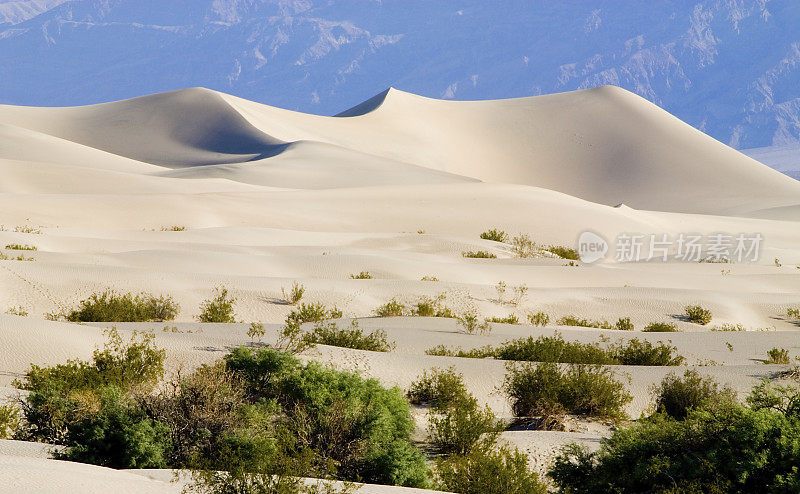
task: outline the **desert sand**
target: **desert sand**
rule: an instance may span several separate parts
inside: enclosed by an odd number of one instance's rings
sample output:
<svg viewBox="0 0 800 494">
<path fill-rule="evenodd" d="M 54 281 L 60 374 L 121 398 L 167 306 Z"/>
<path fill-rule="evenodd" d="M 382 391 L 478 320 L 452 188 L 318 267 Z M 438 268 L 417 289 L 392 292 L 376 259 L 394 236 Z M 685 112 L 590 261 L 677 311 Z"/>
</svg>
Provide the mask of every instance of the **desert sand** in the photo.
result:
<svg viewBox="0 0 800 494">
<path fill-rule="evenodd" d="M 690 366 L 745 394 L 757 381 L 781 368 L 761 363 L 774 346 L 800 356 L 800 326 L 786 317 L 786 308 L 800 306 L 800 183 L 710 138 L 635 95 L 613 86 L 582 91 L 511 100 L 468 102 L 438 101 L 391 89 L 338 116 L 320 117 L 275 108 L 199 88 L 80 108 L 0 107 L 0 245 L 27 244 L 38 250 L 22 253 L 34 261 L 0 260 L 0 394 L 11 399 L 16 393 L 10 383 L 30 367 L 86 357 L 104 341 L 104 323 L 76 324 L 44 319 L 103 289 L 172 295 L 182 308 L 174 324 L 115 323 L 121 333 L 150 329 L 167 352 L 170 371 L 219 359 L 229 347 L 251 343 L 245 333 L 250 321 L 264 322 L 269 344 L 291 307 L 281 301 L 281 289 L 299 281 L 307 288 L 303 301 L 335 305 L 366 329 L 383 328 L 398 347 L 388 354 L 321 346 L 302 355 L 406 387 L 427 368 L 456 366 L 475 395 L 502 417 L 510 417 L 510 405 L 499 390 L 505 374 L 504 361 L 427 356 L 425 350 L 436 345 L 471 348 L 524 336 L 562 334 L 565 339 L 589 342 L 637 338 L 674 344 Z M 757 261 L 737 263 L 617 262 L 613 254 L 598 263 L 570 265 L 557 257 L 515 258 L 510 246 L 478 238 L 489 227 L 530 235 L 538 244 L 574 246 L 580 233 L 589 230 L 611 240 L 621 234 L 758 233 L 764 238 Z M 165 472 L 124 472 L 48 459 L 47 447 L 6 441 L 0 444 L 0 491 L 9 492 L 130 492 L 180 492 Z M 524 324 L 493 324 L 489 335 L 464 335 L 454 320 L 416 317 L 376 318 L 373 309 L 393 298 L 407 302 L 442 294 L 454 312 L 476 309 L 484 317 L 518 314 Z M 573 440 L 595 448 L 606 429 L 589 423 L 573 432 L 508 431 L 502 439 L 528 452 L 536 469 L 543 472 L 559 446 Z M 651 387 L 677 367 L 613 367 L 635 397 L 626 410 L 634 419 L 652 407 Z M 197 324 L 198 305 L 223 284 L 236 298 L 237 324 Z M 630 316 L 635 332 L 557 326 L 553 321 L 568 314 L 611 321 Z M 713 323 L 701 327 L 681 319 L 684 306 L 699 303 L 713 311 Z M 500 301 L 494 286 L 500 281 L 530 289 L 517 307 Z M 680 333 L 642 333 L 640 329 L 652 321 L 676 322 Z M 552 315 L 546 327 L 527 326 L 525 315 L 540 311 Z M 464 259 L 462 251 L 491 251 L 497 259 Z M 368 486 L 358 492 L 422 492 L 408 489 Z M 710 331 L 725 324 L 741 324 L 744 332 Z M 1 313 L 22 306 L 28 317 Z M 370 272 L 374 279 L 350 279 L 361 270 Z"/>
</svg>

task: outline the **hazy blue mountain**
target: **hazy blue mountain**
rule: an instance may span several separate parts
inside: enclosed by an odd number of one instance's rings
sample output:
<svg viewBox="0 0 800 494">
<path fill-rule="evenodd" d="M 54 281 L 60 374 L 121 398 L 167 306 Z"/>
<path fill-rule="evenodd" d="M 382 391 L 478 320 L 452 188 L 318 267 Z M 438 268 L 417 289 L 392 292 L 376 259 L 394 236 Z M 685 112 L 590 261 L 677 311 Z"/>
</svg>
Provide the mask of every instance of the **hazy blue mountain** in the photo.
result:
<svg viewBox="0 0 800 494">
<path fill-rule="evenodd" d="M 669 0 L 646 2 L 638 0 L 497 0 L 71 0 L 0 1 L 0 103 L 34 105 L 72 105 L 114 100 L 184 87 L 203 86 L 280 107 L 322 114 L 335 114 L 391 86 L 430 97 L 461 99 L 508 98 L 615 84 L 641 95 L 716 138 L 739 149 L 800 142 L 800 6 L 796 0 Z"/>
</svg>

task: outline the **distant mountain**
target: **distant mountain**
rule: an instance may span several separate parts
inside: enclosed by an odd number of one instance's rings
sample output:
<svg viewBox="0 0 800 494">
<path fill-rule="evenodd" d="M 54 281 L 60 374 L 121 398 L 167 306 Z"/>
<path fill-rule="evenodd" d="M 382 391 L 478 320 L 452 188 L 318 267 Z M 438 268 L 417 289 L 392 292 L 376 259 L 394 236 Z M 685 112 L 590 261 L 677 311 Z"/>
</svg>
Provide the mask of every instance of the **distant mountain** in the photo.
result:
<svg viewBox="0 0 800 494">
<path fill-rule="evenodd" d="M 0 102 L 29 105 L 74 105 L 114 100 L 185 87 L 202 86 L 280 107 L 322 114 L 335 114 L 391 86 L 433 98 L 478 99 L 528 96 L 612 84 L 639 94 L 714 137 L 739 149 L 800 142 L 800 10 L 796 0 L 667 0 L 648 2 L 633 0 L 557 1 L 547 0 L 379 0 L 54 0 L 0 1 Z"/>
</svg>

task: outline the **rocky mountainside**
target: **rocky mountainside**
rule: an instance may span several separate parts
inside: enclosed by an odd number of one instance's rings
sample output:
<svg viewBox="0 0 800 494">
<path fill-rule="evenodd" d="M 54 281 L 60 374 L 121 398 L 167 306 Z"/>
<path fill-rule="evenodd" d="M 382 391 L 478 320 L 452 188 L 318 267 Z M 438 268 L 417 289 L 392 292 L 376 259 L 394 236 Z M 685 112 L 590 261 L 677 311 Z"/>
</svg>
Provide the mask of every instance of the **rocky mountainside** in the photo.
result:
<svg viewBox="0 0 800 494">
<path fill-rule="evenodd" d="M 335 114 L 390 86 L 431 97 L 461 99 L 520 97 L 612 84 L 635 92 L 723 142 L 740 149 L 800 142 L 800 11 L 795 0 L 713 0 L 641 2 L 630 0 L 598 0 L 593 2 L 528 0 L 430 2 L 421 0 L 83 0 L 0 0 L 0 99 L 1 103 L 32 105 L 78 105 L 200 85 L 280 107 L 322 114 Z"/>
</svg>

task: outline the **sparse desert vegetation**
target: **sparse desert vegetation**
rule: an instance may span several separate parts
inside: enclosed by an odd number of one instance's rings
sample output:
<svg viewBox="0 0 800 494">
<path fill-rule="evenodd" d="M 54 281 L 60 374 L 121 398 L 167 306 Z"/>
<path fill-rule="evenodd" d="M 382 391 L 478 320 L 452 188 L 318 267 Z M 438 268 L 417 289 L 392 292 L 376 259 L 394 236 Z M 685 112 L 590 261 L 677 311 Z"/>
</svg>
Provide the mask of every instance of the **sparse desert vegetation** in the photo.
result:
<svg viewBox="0 0 800 494">
<path fill-rule="evenodd" d="M 153 295 L 144 293 L 139 294 L 121 293 L 109 289 L 102 292 L 93 294 L 80 302 L 77 308 L 67 312 L 64 316 L 66 320 L 74 322 L 157 322 L 174 320 L 180 309 L 171 297 L 163 295 L 157 297 Z"/>
<path fill-rule="evenodd" d="M 480 234 L 481 239 L 504 243 L 508 241 L 508 236 L 505 231 L 498 229 L 490 229 Z"/>
<path fill-rule="evenodd" d="M 487 251 L 478 250 L 480 251 L 466 251 L 462 253 L 462 256 L 466 258 L 494 259 L 498 257 L 494 254 Z"/>
<path fill-rule="evenodd" d="M 789 364 L 791 361 L 790 356 L 788 350 L 781 348 L 771 348 L 767 353 L 767 359 L 763 360 L 764 364 Z"/>
<path fill-rule="evenodd" d="M 350 277 L 352 279 L 371 279 L 374 277 L 367 271 L 361 271 L 360 273 L 356 274 L 351 274 Z"/>
<path fill-rule="evenodd" d="M 293 282 L 291 288 L 287 291 L 283 286 L 281 289 L 282 295 L 285 302 L 290 305 L 296 305 L 302 298 L 305 292 L 305 288 L 304 285 L 298 282 Z"/>
<path fill-rule="evenodd" d="M 25 244 L 7 244 L 4 248 L 8 250 L 31 251 L 37 251 L 37 247 Z"/>
<path fill-rule="evenodd" d="M 224 287 L 217 287 L 215 290 L 216 295 L 212 299 L 207 299 L 200 304 L 200 314 L 197 316 L 199 321 L 203 323 L 236 323 L 234 304 L 236 304 L 236 300 L 233 296 L 229 294 L 228 289 Z"/>
<path fill-rule="evenodd" d="M 654 388 L 656 412 L 665 414 L 677 420 L 681 420 L 687 417 L 691 410 L 717 408 L 735 403 L 736 394 L 731 388 L 722 386 L 710 377 L 702 377 L 696 370 L 687 369 L 681 378 L 674 373 L 667 375 L 658 386 Z"/>
<path fill-rule="evenodd" d="M 385 331 L 381 330 L 376 330 L 367 334 L 359 327 L 357 320 L 352 320 L 349 328 L 340 329 L 335 322 L 317 322 L 313 329 L 304 336 L 305 341 L 308 346 L 321 345 L 326 345 L 361 350 L 380 352 L 389 352 L 395 348 L 395 343 L 388 341 Z"/>
<path fill-rule="evenodd" d="M 689 321 L 693 323 L 702 325 L 706 325 L 710 323 L 712 319 L 711 311 L 699 305 L 690 305 L 685 308 L 685 314 Z"/>
<path fill-rule="evenodd" d="M 644 327 L 643 332 L 674 332 L 678 331 L 677 327 L 674 323 L 660 322 L 652 322 Z"/>
</svg>

